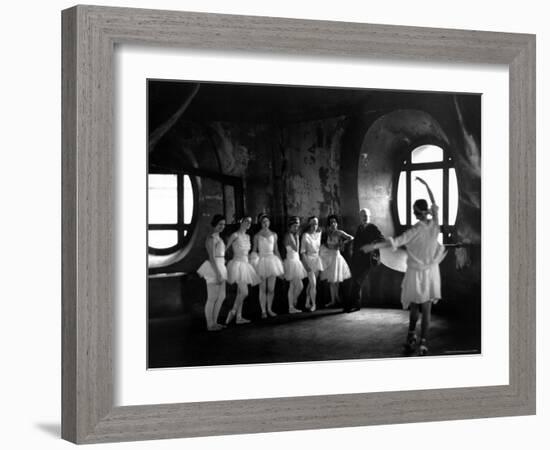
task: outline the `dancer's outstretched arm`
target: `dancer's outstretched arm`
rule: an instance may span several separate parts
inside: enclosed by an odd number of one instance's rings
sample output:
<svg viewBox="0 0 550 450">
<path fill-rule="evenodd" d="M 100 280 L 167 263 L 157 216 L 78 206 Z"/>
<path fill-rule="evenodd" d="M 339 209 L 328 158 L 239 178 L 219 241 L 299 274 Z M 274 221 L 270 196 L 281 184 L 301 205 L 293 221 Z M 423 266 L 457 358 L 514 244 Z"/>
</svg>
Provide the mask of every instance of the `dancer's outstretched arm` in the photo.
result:
<svg viewBox="0 0 550 450">
<path fill-rule="evenodd" d="M 437 223 L 439 219 L 438 212 L 439 208 L 436 203 L 435 198 L 429 186 L 426 181 L 419 177 L 416 177 L 416 180 L 423 184 L 426 188 L 430 199 L 431 205 L 431 211 L 432 219 Z"/>
</svg>

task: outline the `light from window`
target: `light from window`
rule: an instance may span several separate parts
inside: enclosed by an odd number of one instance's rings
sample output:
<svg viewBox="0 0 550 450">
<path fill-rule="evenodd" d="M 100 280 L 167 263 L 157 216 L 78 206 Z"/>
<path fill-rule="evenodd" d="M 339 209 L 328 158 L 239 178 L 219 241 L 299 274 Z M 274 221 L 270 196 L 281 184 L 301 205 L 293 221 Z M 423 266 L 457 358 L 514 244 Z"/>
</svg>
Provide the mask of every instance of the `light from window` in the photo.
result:
<svg viewBox="0 0 550 450">
<path fill-rule="evenodd" d="M 424 199 L 430 204 L 429 196 L 424 186 L 415 180 L 416 176 L 424 179 L 430 187 L 439 207 L 439 222 L 443 225 L 453 226 L 456 221 L 458 209 L 458 188 L 456 172 L 452 165 L 451 157 L 446 160 L 443 148 L 431 145 L 425 145 L 417 148 L 411 152 L 410 157 L 403 162 L 397 185 L 397 207 L 398 219 L 401 225 L 411 225 L 416 221 L 412 210 L 414 202 L 419 199 Z M 448 174 L 448 182 L 447 189 L 445 189 L 445 170 Z M 408 191 L 410 202 L 407 206 L 407 195 Z M 407 174 L 411 175 L 409 185 Z M 445 205 L 447 209 L 447 217 L 445 217 Z"/>
<path fill-rule="evenodd" d="M 154 251 L 172 251 L 183 245 L 189 237 L 194 214 L 194 195 L 192 182 L 187 174 L 148 174 L 148 245 Z"/>
<path fill-rule="evenodd" d="M 398 215 L 399 221 L 402 225 L 407 223 L 407 205 L 406 201 L 407 185 L 407 171 L 403 171 L 400 173 L 397 190 L 398 200 Z"/>
<path fill-rule="evenodd" d="M 192 187 L 191 181 L 188 175 L 183 175 L 183 205 L 184 211 L 183 209 L 184 223 L 186 224 L 190 224 L 193 216 L 194 202 L 193 188 Z"/>
<path fill-rule="evenodd" d="M 411 164 L 423 163 L 438 162 L 443 161 L 443 149 L 437 146 L 431 145 L 424 145 L 416 148 L 411 154 Z"/>
<path fill-rule="evenodd" d="M 165 249 L 173 247 L 178 244 L 178 234 L 177 230 L 148 230 L 148 246 L 158 249 Z"/>
<path fill-rule="evenodd" d="M 458 185 L 457 181 L 456 172 L 454 168 L 450 168 L 449 171 L 449 221 L 448 225 L 455 225 L 458 209 Z"/>
<path fill-rule="evenodd" d="M 148 174 L 148 193 L 149 197 L 148 208 L 148 224 L 176 224 L 178 211 L 177 206 L 177 176 L 169 174 Z"/>
</svg>

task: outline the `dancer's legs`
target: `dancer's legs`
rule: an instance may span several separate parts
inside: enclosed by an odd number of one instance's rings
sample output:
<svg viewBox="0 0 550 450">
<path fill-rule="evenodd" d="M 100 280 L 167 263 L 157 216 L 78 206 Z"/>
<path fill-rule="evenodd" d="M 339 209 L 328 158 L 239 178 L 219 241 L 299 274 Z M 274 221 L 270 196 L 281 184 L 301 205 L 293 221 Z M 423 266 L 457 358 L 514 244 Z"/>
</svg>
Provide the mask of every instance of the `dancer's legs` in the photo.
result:
<svg viewBox="0 0 550 450">
<path fill-rule="evenodd" d="M 242 309 L 244 300 L 248 294 L 248 287 L 246 283 L 237 283 L 237 292 L 235 300 L 233 306 L 226 319 L 226 324 L 229 324 L 232 320 L 236 318 L 237 323 L 244 323 L 249 322 L 242 318 Z"/>
<path fill-rule="evenodd" d="M 262 316 L 264 319 L 266 316 L 266 307 L 267 299 L 266 292 L 267 280 L 266 278 L 262 278 L 259 287 L 259 299 Z"/>
<path fill-rule="evenodd" d="M 226 295 L 226 282 L 224 281 L 217 286 L 219 286 L 217 298 L 216 298 L 213 310 L 213 320 L 214 324 L 218 324 L 218 319 L 220 311 Z"/>
<path fill-rule="evenodd" d="M 431 317 L 431 310 L 432 302 L 428 301 L 421 304 L 422 319 L 421 322 L 421 339 L 428 339 L 428 334 Z"/>
<path fill-rule="evenodd" d="M 297 298 L 303 287 L 302 281 L 298 279 L 294 279 L 289 281 L 288 297 L 288 313 L 294 313 L 301 312 L 296 308 L 297 302 Z"/>
<path fill-rule="evenodd" d="M 206 303 L 204 308 L 204 312 L 205 316 L 207 329 L 210 330 L 214 327 L 213 317 L 213 313 L 215 302 L 217 298 L 218 292 L 218 286 L 214 283 L 207 283 L 207 298 Z"/>
<path fill-rule="evenodd" d="M 235 302 L 235 304 L 233 308 L 236 314 L 236 323 L 245 323 L 250 322 L 242 317 L 242 312 L 244 300 L 248 295 L 248 285 L 245 283 L 238 283 L 238 289 L 237 296 Z"/>
<path fill-rule="evenodd" d="M 312 271 L 308 272 L 308 281 L 309 281 L 307 290 L 306 301 L 306 307 L 310 307 L 315 306 L 316 302 L 316 293 L 317 293 L 316 289 L 317 279 L 316 272 Z"/>
<path fill-rule="evenodd" d="M 336 306 L 336 300 L 338 296 L 338 291 L 339 283 L 335 282 L 331 282 L 329 283 L 330 297 L 330 302 L 326 305 L 327 307 Z"/>
<path fill-rule="evenodd" d="M 301 279 L 296 279 L 292 281 L 295 286 L 294 289 L 294 305 L 298 304 L 297 303 L 297 300 L 303 289 L 303 283 Z"/>
<path fill-rule="evenodd" d="M 272 307 L 274 295 L 276 278 L 275 276 L 270 276 L 272 277 L 267 278 L 267 295 L 266 293 L 267 301 L 267 313 L 272 316 L 273 316 L 277 315 L 273 312 Z"/>
<path fill-rule="evenodd" d="M 418 305 L 419 304 L 413 303 L 410 304 L 409 326 L 409 333 L 414 333 L 419 314 L 419 310 Z"/>
</svg>

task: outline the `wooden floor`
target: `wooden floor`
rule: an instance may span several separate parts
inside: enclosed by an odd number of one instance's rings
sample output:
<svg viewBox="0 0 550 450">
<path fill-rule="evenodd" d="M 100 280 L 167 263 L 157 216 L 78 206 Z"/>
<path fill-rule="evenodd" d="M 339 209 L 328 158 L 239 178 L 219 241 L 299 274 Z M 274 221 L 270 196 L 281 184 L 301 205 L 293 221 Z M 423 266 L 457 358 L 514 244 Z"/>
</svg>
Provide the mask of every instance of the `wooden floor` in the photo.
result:
<svg viewBox="0 0 550 450">
<path fill-rule="evenodd" d="M 393 309 L 364 308 L 354 313 L 344 313 L 339 309 L 327 309 L 290 315 L 286 314 L 244 325 L 232 325 L 220 331 L 208 332 L 203 327 L 191 326 L 184 316 L 152 319 L 149 323 L 149 368 L 286 362 L 404 357 L 403 347 L 408 325 L 408 311 Z M 433 312 L 431 324 L 428 355 L 433 356 L 481 353 L 481 340 L 478 320 L 454 319 Z"/>
</svg>

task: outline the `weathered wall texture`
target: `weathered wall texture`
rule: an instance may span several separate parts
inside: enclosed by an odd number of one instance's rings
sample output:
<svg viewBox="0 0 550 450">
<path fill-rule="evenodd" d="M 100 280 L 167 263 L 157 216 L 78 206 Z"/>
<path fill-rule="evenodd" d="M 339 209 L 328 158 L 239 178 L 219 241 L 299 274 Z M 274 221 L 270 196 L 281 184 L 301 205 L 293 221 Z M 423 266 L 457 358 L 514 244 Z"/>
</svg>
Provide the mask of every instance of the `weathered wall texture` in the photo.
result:
<svg viewBox="0 0 550 450">
<path fill-rule="evenodd" d="M 296 215 L 305 220 L 309 216 L 316 215 L 320 217 L 340 213 L 340 156 L 342 152 L 342 136 L 345 130 L 343 117 L 320 121 L 304 122 L 290 125 L 284 132 L 284 153 L 288 163 L 282 174 L 284 182 L 286 201 L 286 212 L 288 216 Z"/>
</svg>

